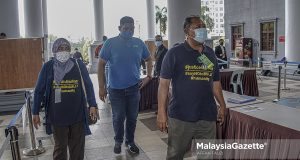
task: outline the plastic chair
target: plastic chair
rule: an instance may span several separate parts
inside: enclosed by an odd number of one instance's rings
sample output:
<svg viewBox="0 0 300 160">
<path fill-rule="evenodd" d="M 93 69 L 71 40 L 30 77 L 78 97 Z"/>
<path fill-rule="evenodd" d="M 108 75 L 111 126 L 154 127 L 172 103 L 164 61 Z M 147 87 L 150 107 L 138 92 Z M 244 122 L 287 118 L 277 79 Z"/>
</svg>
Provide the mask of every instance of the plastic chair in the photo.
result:
<svg viewBox="0 0 300 160">
<path fill-rule="evenodd" d="M 232 76 L 231 74 L 230 86 L 232 86 L 233 90 L 233 92 L 238 94 L 238 87 L 240 88 L 240 92 L 243 96 L 243 87 L 242 80 L 244 72 L 244 70 L 235 70 L 237 71 L 233 71 Z"/>
</svg>

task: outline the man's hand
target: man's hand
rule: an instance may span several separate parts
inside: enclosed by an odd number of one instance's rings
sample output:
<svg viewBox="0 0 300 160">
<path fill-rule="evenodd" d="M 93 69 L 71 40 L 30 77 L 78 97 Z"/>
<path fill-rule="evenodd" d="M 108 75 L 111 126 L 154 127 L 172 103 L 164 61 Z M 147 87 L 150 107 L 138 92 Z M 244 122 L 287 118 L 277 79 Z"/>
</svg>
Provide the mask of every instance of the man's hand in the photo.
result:
<svg viewBox="0 0 300 160">
<path fill-rule="evenodd" d="M 151 79 L 148 75 L 147 77 L 143 78 L 139 85 L 140 86 L 139 89 L 141 89 L 147 85 L 151 80 Z"/>
<path fill-rule="evenodd" d="M 101 99 L 104 103 L 107 95 L 107 92 L 105 88 L 99 88 L 99 95 L 100 101 Z"/>
<path fill-rule="evenodd" d="M 220 106 L 218 109 L 218 113 L 217 120 L 220 125 L 224 125 L 223 124 L 225 120 L 225 107 L 224 106 Z"/>
<path fill-rule="evenodd" d="M 101 116 L 99 116 L 97 107 L 90 107 L 90 111 L 89 115 L 90 115 L 92 120 L 94 121 L 98 119 L 99 121 L 100 117 Z"/>
<path fill-rule="evenodd" d="M 158 111 L 157 118 L 157 126 L 161 132 L 166 132 L 167 134 L 168 130 L 167 117 L 167 116 L 166 112 Z"/>
<path fill-rule="evenodd" d="M 41 126 L 40 118 L 39 115 L 33 115 L 32 119 L 33 117 L 33 124 L 36 129 L 38 129 L 39 126 Z"/>
</svg>

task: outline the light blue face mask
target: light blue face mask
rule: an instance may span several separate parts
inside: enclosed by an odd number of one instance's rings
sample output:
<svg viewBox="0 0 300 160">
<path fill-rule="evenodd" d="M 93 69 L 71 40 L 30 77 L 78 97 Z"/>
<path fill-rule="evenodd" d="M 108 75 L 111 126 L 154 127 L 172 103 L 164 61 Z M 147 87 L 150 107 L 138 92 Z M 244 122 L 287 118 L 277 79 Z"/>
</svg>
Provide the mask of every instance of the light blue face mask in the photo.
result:
<svg viewBox="0 0 300 160">
<path fill-rule="evenodd" d="M 200 43 L 204 43 L 205 41 L 206 39 L 207 41 L 207 29 L 205 28 L 196 28 L 198 29 L 194 29 L 195 35 L 194 40 L 195 40 Z"/>
<path fill-rule="evenodd" d="M 163 44 L 162 41 L 155 41 L 155 46 L 158 47 Z"/>
</svg>

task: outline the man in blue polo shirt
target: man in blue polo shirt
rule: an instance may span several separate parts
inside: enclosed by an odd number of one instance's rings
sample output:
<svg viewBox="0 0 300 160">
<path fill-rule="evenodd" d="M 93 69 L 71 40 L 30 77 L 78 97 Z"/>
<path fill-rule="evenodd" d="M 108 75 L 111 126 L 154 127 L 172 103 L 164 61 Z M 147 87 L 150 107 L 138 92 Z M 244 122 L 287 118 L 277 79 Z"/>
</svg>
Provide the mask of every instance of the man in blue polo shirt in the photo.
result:
<svg viewBox="0 0 300 160">
<path fill-rule="evenodd" d="M 204 45 L 204 42 L 207 38 L 207 33 L 204 22 L 197 16 L 190 16 L 185 19 L 184 26 L 184 31 L 186 35 L 186 39 L 185 42 L 169 50 L 166 55 L 163 61 L 161 70 L 158 97 L 158 111 L 157 122 L 158 128 L 162 131 L 168 132 L 168 143 L 167 160 L 182 160 L 186 151 L 191 143 L 192 139 L 215 139 L 216 131 L 216 123 L 217 119 L 222 124 L 224 120 L 225 104 L 222 92 L 221 84 L 219 80 L 219 70 L 217 60 L 212 49 Z M 168 108 L 168 117 L 166 112 L 167 104 L 167 97 L 169 90 L 169 85 L 172 80 L 172 94 Z M 218 114 L 217 104 L 216 106 L 215 97 L 220 106 Z M 200 159 L 204 157 L 196 157 Z"/>
<path fill-rule="evenodd" d="M 139 89 L 143 87 L 151 80 L 152 66 L 152 62 L 150 58 L 150 53 L 143 41 L 137 38 L 133 37 L 134 29 L 134 21 L 132 17 L 121 17 L 119 29 L 120 33 L 118 36 L 108 39 L 101 50 L 99 62 L 98 74 L 99 88 L 99 95 L 101 100 L 104 101 L 106 94 L 105 78 L 104 73 L 105 64 L 109 62 L 108 77 L 108 90 L 112 108 L 113 126 L 115 134 L 115 143 L 114 152 L 118 155 L 121 151 L 121 144 L 123 143 L 124 131 L 124 122 L 126 118 L 125 139 L 125 143 L 129 150 L 134 153 L 139 153 L 139 149 L 134 142 L 134 135 L 136 126 L 136 122 L 138 114 L 140 94 Z M 143 58 L 147 63 L 147 76 L 140 81 L 140 63 Z"/>
</svg>

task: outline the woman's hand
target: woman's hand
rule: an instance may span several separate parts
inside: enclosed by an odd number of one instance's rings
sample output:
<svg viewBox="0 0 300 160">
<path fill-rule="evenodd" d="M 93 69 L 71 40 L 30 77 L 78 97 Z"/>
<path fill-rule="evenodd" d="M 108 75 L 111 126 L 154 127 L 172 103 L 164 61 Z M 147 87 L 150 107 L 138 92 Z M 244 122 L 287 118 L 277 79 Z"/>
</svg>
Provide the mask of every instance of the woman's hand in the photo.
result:
<svg viewBox="0 0 300 160">
<path fill-rule="evenodd" d="M 90 107 L 90 113 L 89 114 L 92 120 L 95 121 L 100 119 L 100 116 L 99 116 L 97 107 Z"/>
</svg>

